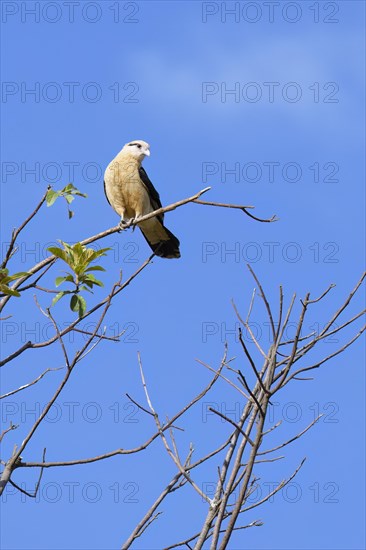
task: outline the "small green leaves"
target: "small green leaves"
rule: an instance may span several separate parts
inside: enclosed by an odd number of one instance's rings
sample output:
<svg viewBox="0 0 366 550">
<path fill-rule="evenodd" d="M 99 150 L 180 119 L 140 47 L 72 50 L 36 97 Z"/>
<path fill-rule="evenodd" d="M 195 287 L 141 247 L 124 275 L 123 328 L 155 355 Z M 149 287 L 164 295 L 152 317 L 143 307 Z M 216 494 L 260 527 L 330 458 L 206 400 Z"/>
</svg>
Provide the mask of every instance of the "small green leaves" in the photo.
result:
<svg viewBox="0 0 366 550">
<path fill-rule="evenodd" d="M 55 280 L 55 284 L 57 288 L 61 283 L 66 282 L 73 282 L 74 279 L 72 275 L 70 274 L 65 277 L 57 277 Z"/>
<path fill-rule="evenodd" d="M 47 193 L 46 197 L 47 207 L 52 206 L 58 197 L 62 197 L 66 200 L 68 211 L 69 220 L 73 217 L 74 213 L 69 207 L 69 206 L 75 198 L 75 196 L 78 196 L 86 198 L 88 196 L 85 194 L 80 192 L 74 185 L 70 183 L 61 190 L 57 191 L 50 189 Z"/>
<path fill-rule="evenodd" d="M 54 191 L 53 189 L 49 189 L 48 193 L 47 191 L 46 199 L 47 205 L 48 207 L 53 205 L 56 200 L 60 195 L 61 191 Z"/>
<path fill-rule="evenodd" d="M 70 308 L 72 311 L 77 312 L 80 318 L 85 314 L 86 308 L 86 303 L 85 299 L 81 296 L 80 295 L 74 294 L 71 299 L 70 304 Z"/>
<path fill-rule="evenodd" d="M 60 291 L 60 292 L 56 294 L 56 295 L 53 299 L 51 305 L 51 307 L 55 305 L 64 295 L 72 293 L 72 291 Z"/>
<path fill-rule="evenodd" d="M 5 268 L 0 270 L 0 292 L 7 295 L 19 297 L 20 293 L 16 290 L 10 288 L 9 283 L 24 276 L 30 275 L 28 272 L 19 272 L 9 276 L 9 270 Z"/>
<path fill-rule="evenodd" d="M 72 246 L 64 242 L 60 241 L 63 247 L 49 247 L 48 250 L 57 257 L 61 259 L 71 268 L 72 272 L 66 272 L 66 276 L 60 276 L 55 279 L 55 284 L 57 288 L 64 283 L 70 283 L 75 286 L 73 290 L 64 290 L 57 293 L 54 298 L 51 305 L 55 305 L 61 298 L 67 294 L 72 294 L 70 304 L 70 309 L 75 312 L 81 317 L 85 314 L 86 308 L 86 301 L 80 294 L 81 290 L 91 292 L 94 286 L 104 287 L 103 283 L 92 274 L 91 271 L 105 271 L 104 267 L 97 265 L 91 266 L 90 264 L 97 259 L 106 255 L 106 252 L 111 248 L 105 248 L 98 250 L 94 250 L 79 243 L 77 243 Z"/>
</svg>

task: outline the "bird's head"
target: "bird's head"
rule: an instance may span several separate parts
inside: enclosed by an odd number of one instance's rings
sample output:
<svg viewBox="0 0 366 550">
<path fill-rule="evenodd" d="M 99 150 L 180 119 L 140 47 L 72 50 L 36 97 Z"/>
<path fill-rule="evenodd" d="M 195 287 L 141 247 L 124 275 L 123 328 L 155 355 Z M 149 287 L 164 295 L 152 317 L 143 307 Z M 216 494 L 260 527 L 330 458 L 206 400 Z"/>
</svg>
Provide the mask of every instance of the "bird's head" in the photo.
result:
<svg viewBox="0 0 366 550">
<path fill-rule="evenodd" d="M 150 145 L 146 142 L 142 140 L 136 140 L 128 143 L 124 146 L 122 151 L 136 158 L 141 161 L 142 161 L 145 156 L 150 156 Z"/>
</svg>

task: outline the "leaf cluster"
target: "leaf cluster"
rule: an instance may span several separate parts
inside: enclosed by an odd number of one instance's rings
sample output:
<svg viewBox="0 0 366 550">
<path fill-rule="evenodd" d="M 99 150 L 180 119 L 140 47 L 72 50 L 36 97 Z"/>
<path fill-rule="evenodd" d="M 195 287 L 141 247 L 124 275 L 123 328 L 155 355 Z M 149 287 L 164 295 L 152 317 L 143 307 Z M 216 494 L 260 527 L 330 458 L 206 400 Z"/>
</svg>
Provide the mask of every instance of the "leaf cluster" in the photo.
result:
<svg viewBox="0 0 366 550">
<path fill-rule="evenodd" d="M 64 283 L 70 283 L 75 287 L 71 290 L 63 290 L 57 293 L 53 300 L 51 305 L 54 306 L 64 295 L 71 295 L 70 304 L 70 309 L 75 312 L 81 317 L 85 314 L 86 308 L 86 301 L 84 297 L 80 295 L 81 290 L 91 292 L 94 286 L 104 287 L 103 282 L 96 278 L 92 272 L 99 271 L 106 271 L 101 265 L 89 265 L 99 258 L 106 255 L 106 252 L 111 248 L 104 248 L 99 250 L 95 250 L 78 243 L 70 245 L 60 240 L 63 247 L 49 247 L 48 250 L 57 257 L 62 260 L 71 268 L 72 272 L 67 271 L 65 276 L 60 276 L 55 279 L 55 284 L 57 288 Z"/>
<path fill-rule="evenodd" d="M 9 288 L 9 283 L 24 276 L 30 275 L 28 272 L 18 272 L 12 275 L 9 275 L 9 271 L 6 267 L 0 270 L 0 292 L 3 294 L 18 297 L 21 295 L 17 290 Z"/>
<path fill-rule="evenodd" d="M 46 198 L 47 205 L 48 207 L 52 206 L 59 197 L 63 197 L 66 201 L 68 210 L 68 215 L 70 220 L 74 216 L 74 212 L 70 209 L 69 205 L 74 201 L 76 195 L 85 198 L 88 196 L 81 192 L 71 183 L 70 183 L 61 190 L 56 191 L 51 188 L 47 193 Z"/>
</svg>

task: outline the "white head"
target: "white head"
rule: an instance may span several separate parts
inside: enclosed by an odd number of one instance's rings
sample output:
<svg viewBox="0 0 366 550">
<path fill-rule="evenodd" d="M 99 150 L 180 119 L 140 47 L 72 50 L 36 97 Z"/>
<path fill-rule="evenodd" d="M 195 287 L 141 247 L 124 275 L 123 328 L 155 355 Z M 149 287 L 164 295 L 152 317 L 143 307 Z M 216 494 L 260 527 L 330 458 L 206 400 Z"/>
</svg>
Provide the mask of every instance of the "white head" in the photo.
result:
<svg viewBox="0 0 366 550">
<path fill-rule="evenodd" d="M 136 158 L 141 161 L 142 161 L 145 156 L 150 156 L 150 146 L 147 142 L 140 140 L 136 140 L 128 143 L 123 147 L 122 151 Z"/>
</svg>

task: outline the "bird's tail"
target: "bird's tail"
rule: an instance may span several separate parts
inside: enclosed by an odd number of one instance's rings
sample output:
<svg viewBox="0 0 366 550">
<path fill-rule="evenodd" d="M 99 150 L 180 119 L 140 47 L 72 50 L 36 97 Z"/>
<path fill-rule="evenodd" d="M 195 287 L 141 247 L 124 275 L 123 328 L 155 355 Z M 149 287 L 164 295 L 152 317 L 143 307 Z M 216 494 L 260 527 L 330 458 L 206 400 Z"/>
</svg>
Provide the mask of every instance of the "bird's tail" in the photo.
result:
<svg viewBox="0 0 366 550">
<path fill-rule="evenodd" d="M 180 258 L 180 252 L 179 247 L 180 243 L 176 236 L 171 232 L 162 224 L 159 233 L 159 240 L 152 242 L 152 235 L 150 231 L 145 228 L 140 226 L 141 231 L 147 242 L 155 254 L 160 257 L 169 259 L 176 258 Z"/>
</svg>

